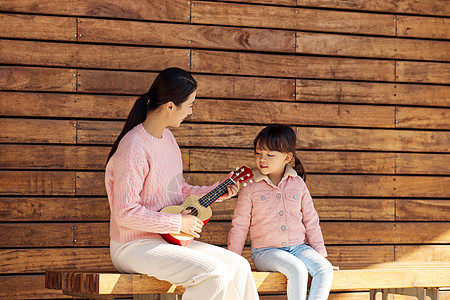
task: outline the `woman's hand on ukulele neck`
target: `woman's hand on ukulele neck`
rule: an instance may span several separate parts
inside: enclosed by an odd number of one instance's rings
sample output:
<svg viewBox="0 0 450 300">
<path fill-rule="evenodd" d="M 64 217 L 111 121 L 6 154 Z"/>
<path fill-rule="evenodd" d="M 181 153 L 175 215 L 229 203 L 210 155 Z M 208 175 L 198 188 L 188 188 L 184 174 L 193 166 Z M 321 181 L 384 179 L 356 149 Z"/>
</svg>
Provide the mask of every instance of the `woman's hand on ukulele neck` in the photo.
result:
<svg viewBox="0 0 450 300">
<path fill-rule="evenodd" d="M 227 187 L 228 192 L 220 196 L 216 201 L 217 202 L 221 202 L 234 196 L 238 193 L 240 186 L 239 182 L 234 185 L 231 185 Z M 232 177 L 234 172 L 230 172 L 219 184 L 220 184 L 227 180 L 227 179 Z"/>
<path fill-rule="evenodd" d="M 200 219 L 195 216 L 189 214 L 190 210 L 188 208 L 187 210 L 183 210 L 181 213 L 182 218 L 180 231 L 187 234 L 191 235 L 196 238 L 200 237 L 199 233 L 202 231 L 203 223 Z"/>
</svg>

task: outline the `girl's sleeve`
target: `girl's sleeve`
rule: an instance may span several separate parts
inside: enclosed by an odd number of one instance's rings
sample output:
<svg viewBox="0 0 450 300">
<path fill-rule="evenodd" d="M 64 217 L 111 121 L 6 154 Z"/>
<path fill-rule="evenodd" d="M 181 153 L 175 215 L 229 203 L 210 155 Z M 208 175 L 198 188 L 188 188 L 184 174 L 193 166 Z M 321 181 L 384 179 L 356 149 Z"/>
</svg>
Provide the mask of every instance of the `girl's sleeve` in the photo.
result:
<svg viewBox="0 0 450 300">
<path fill-rule="evenodd" d="M 241 190 L 234 211 L 232 221 L 232 225 L 228 235 L 228 250 L 232 251 L 240 255 L 241 255 L 243 250 L 248 233 L 251 221 L 252 202 L 251 199 L 251 184 Z"/>
<path fill-rule="evenodd" d="M 305 227 L 306 231 L 306 237 L 309 245 L 319 253 L 325 257 L 327 256 L 327 252 L 325 247 L 322 232 L 319 223 L 319 218 L 317 213 L 314 207 L 312 199 L 308 190 L 305 184 L 303 183 L 305 190 L 301 202 L 301 208 L 303 216 L 303 220 L 302 221 Z"/>
<path fill-rule="evenodd" d="M 141 231 L 159 233 L 179 233 L 181 226 L 181 214 L 174 214 L 164 213 L 152 210 L 140 204 L 140 194 L 143 188 L 144 181 L 149 172 L 150 168 L 149 163 L 144 155 L 140 155 L 132 152 L 128 152 L 117 156 L 114 162 L 113 171 L 114 176 L 113 183 L 108 182 L 108 171 L 107 174 L 107 186 L 108 194 L 112 193 L 111 208 L 111 213 L 114 221 L 120 226 Z"/>
<path fill-rule="evenodd" d="M 186 183 L 184 177 L 183 179 L 182 188 L 183 200 L 187 198 L 188 196 L 193 195 L 200 197 L 204 196 L 206 194 L 215 188 L 219 185 L 219 181 L 214 184 L 210 186 L 193 186 Z"/>
</svg>

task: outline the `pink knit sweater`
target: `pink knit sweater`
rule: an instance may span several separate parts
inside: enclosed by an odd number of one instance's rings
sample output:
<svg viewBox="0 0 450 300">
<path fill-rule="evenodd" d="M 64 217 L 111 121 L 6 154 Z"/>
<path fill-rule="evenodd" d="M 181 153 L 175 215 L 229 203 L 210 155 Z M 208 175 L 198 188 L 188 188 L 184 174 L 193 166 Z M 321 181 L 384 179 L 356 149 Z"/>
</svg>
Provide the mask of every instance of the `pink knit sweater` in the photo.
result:
<svg viewBox="0 0 450 300">
<path fill-rule="evenodd" d="M 180 150 L 173 135 L 169 130 L 165 129 L 160 139 L 154 137 L 145 130 L 141 123 L 126 134 L 121 141 L 115 153 L 111 158 L 106 166 L 105 183 L 111 211 L 110 228 L 110 235 L 113 240 L 120 243 L 142 238 L 160 238 L 159 233 L 180 233 L 181 215 L 158 212 L 164 207 L 174 205 L 180 205 L 187 196 L 192 195 L 202 196 L 217 186 L 218 183 L 209 187 L 191 186 L 185 182 L 182 173 L 183 168 Z"/>
</svg>

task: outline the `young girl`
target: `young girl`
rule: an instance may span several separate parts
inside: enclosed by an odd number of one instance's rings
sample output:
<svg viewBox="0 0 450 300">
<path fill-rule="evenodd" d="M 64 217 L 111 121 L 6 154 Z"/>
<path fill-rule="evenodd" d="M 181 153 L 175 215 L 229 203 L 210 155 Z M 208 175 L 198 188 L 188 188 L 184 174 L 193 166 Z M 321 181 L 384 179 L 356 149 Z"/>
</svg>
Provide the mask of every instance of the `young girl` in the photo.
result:
<svg viewBox="0 0 450 300">
<path fill-rule="evenodd" d="M 242 253 L 247 234 L 250 229 L 251 247 L 251 258 L 258 270 L 263 271 L 279 271 L 287 276 L 287 294 L 289 300 L 306 299 L 308 276 L 308 272 L 313 278 L 308 299 L 327 299 L 331 287 L 333 272 L 333 268 L 326 258 L 327 254 L 319 223 L 319 218 L 314 208 L 310 194 L 304 182 L 305 178 L 305 173 L 302 165 L 295 153 L 296 139 L 296 134 L 290 127 L 282 125 L 272 125 L 263 129 L 254 140 L 255 161 L 257 167 L 254 171 L 254 181 L 241 191 L 235 208 L 228 240 L 228 249 L 238 254 Z M 289 163 L 293 157 L 295 161 L 294 169 Z M 308 242 L 309 246 L 305 244 L 305 236 Z"/>
<path fill-rule="evenodd" d="M 184 199 L 190 194 L 202 196 L 219 184 L 208 187 L 190 186 L 184 180 L 182 173 L 182 162 L 180 150 L 174 137 L 167 127 L 178 127 L 185 118 L 192 113 L 192 107 L 195 99 L 197 83 L 188 72 L 177 68 L 169 68 L 159 74 L 148 91 L 137 100 L 129 115 L 123 130 L 114 144 L 108 158 L 106 169 L 105 182 L 111 211 L 110 230 L 110 251 L 113 264 L 118 271 L 128 273 L 141 273 L 187 287 L 182 299 L 187 300 L 207 299 L 212 300 L 259 299 L 249 264 L 246 259 L 230 251 L 205 243 L 194 241 L 187 247 L 169 244 L 161 238 L 160 234 L 184 232 L 198 238 L 203 225 L 201 220 L 185 211 L 179 214 L 164 213 L 160 211 L 163 207 L 182 204 Z M 221 200 L 229 198 L 237 193 L 239 186 L 231 186 Z"/>
</svg>

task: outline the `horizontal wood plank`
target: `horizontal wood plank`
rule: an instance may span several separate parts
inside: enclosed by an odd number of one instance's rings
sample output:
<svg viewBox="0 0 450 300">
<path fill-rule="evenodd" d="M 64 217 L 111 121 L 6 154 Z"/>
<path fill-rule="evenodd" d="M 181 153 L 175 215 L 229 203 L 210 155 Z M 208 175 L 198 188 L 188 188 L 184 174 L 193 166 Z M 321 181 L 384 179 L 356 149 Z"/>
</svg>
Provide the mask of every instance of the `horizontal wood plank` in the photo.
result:
<svg viewBox="0 0 450 300">
<path fill-rule="evenodd" d="M 431 199 L 396 199 L 396 220 L 401 221 L 443 221 L 450 222 L 450 200 L 448 199 L 437 200 Z"/>
<path fill-rule="evenodd" d="M 69 299 L 69 297 L 62 294 L 62 291 L 54 290 L 45 288 L 45 275 L 15 275 L 13 276 L 0 276 L 0 285 L 3 287 L 0 290 L 0 298 L 7 299 L 15 300 L 32 299 Z"/>
<path fill-rule="evenodd" d="M 297 151 L 296 154 L 300 159 L 307 173 L 375 173 L 394 174 L 394 155 L 390 153 L 345 152 L 326 151 Z M 189 170 L 192 172 L 212 172 L 232 170 L 242 165 L 246 165 L 251 167 L 255 166 L 254 154 L 253 150 L 227 149 L 213 149 L 192 148 L 188 150 L 190 155 Z"/>
<path fill-rule="evenodd" d="M 142 95 L 148 91 L 152 83 L 156 78 L 157 74 L 149 72 L 116 71 L 104 70 L 79 70 L 78 73 L 79 76 L 78 81 L 78 91 L 81 93 L 92 93 L 115 94 L 123 94 Z M 121 117 L 125 117 L 129 110 L 127 112 L 123 112 Z M 133 99 L 138 99 L 135 95 Z"/>
<path fill-rule="evenodd" d="M 190 6 L 187 1 L 179 0 L 169 0 L 170 2 L 162 0 L 152 0 L 151 5 L 145 0 L 138 0 L 131 2 L 126 2 L 118 0 L 94 1 L 96 0 L 82 1 L 61 0 L 56 4 L 43 2 L 38 0 L 26 0 L 19 3 L 13 3 L 9 1 L 0 1 L 0 10 L 11 12 L 23 12 L 28 13 L 65 15 L 116 18 L 165 21 L 189 22 L 190 18 Z"/>
<path fill-rule="evenodd" d="M 127 116 L 137 98 L 136 96 L 91 95 L 79 94 L 34 93 L 14 92 L 0 92 L 0 114 L 7 116 L 34 117 L 82 118 L 126 119 Z"/>
<path fill-rule="evenodd" d="M 439 129 L 446 130 L 450 129 L 450 109 L 446 108 L 427 108 L 405 107 L 397 107 L 396 117 L 396 128 L 412 128 L 435 129 Z"/>
<path fill-rule="evenodd" d="M 375 81 L 394 81 L 394 62 L 384 60 L 341 58 L 304 56 L 293 56 L 270 54 L 263 54 L 236 52 L 208 51 L 207 50 L 192 50 L 192 64 L 191 68 L 192 72 L 260 76 L 289 77 L 296 77 L 326 79 L 364 80 Z M 260 63 L 264 60 L 264 64 Z"/>
<path fill-rule="evenodd" d="M 295 100 L 295 80 L 291 79 L 247 77 L 211 75 L 194 74 L 194 78 L 198 81 L 197 97 L 206 97 L 229 98 L 246 99 L 289 100 Z M 138 72 L 132 72 L 93 70 L 79 70 L 78 91 L 86 93 L 123 94 L 130 94 L 139 95 L 145 93 L 149 88 L 151 83 L 156 77 L 156 73 Z"/>
<path fill-rule="evenodd" d="M 395 197 L 446 198 L 450 197 L 447 187 L 450 182 L 448 177 L 428 176 L 357 175 L 320 175 L 310 174 L 307 181 L 310 192 L 315 197 Z M 77 196 L 105 196 L 104 179 L 104 172 L 98 172 L 38 171 L 0 171 L 0 177 L 2 181 L 2 195 L 62 195 L 75 196 L 75 190 Z M 185 173 L 184 177 L 189 184 L 198 185 L 210 185 L 224 177 L 226 173 L 219 174 Z M 430 190 L 423 190 L 421 186 L 427 186 Z"/>
<path fill-rule="evenodd" d="M 107 198 L 62 198 L 48 197 L 44 198 L 40 197 L 16 197 L 12 198 L 8 197 L 0 197 L 0 222 L 36 222 L 63 221 L 67 222 L 80 221 L 109 221 L 110 217 L 110 210 Z"/>
<path fill-rule="evenodd" d="M 398 151 L 421 152 L 447 152 L 450 138 L 450 133 L 446 131 L 425 131 L 403 130 L 369 129 L 336 128 L 297 127 L 298 149 L 335 150 Z M 5 130 L 0 134 L 0 141 L 12 143 L 71 143 L 73 138 L 79 144 L 102 144 L 109 145 L 113 143 L 123 127 L 123 122 L 76 121 L 16 119 L 1 119 L 0 123 Z M 187 123 L 178 128 L 172 130 L 180 146 L 199 147 L 240 147 L 251 148 L 253 139 L 263 127 L 250 125 L 237 125 L 233 126 L 225 125 Z M 36 132 L 35 136 L 30 136 L 30 132 Z M 55 136 L 54 132 L 58 132 L 60 136 Z M 42 128 L 49 128 L 44 132 Z"/>
<path fill-rule="evenodd" d="M 437 39 L 450 39 L 450 20 L 447 18 L 442 18 L 424 17 L 403 15 L 399 15 L 397 18 L 397 29 L 398 27 L 397 36 L 410 37 L 424 38 Z M 444 5 L 447 10 L 449 5 Z"/>
<path fill-rule="evenodd" d="M 382 263 L 393 262 L 394 260 L 394 246 L 382 246 L 378 245 L 364 246 L 344 246 L 330 245 L 326 247 L 328 255 L 327 259 L 335 266 L 339 266 L 340 270 L 365 268 L 373 265 Z"/>
<path fill-rule="evenodd" d="M 42 40 L 77 41 L 77 27 L 76 18 L 70 17 L 58 17 L 48 16 L 16 14 L 10 14 L 0 13 L 0 21 L 3 25 L 0 29 L 0 37 L 5 38 L 35 39 Z"/>
<path fill-rule="evenodd" d="M 297 5 L 307 6 L 311 7 L 330 8 L 336 9 L 357 10 L 369 11 L 392 12 L 431 15 L 441 15 L 446 16 L 450 15 L 450 10 L 445 0 L 430 1 L 422 0 L 418 1 L 404 0 L 390 0 L 374 1 L 354 0 L 350 1 L 328 0 L 298 0 Z"/>
<path fill-rule="evenodd" d="M 79 31 L 80 37 L 78 40 L 83 42 L 104 43 L 148 45 L 158 46 L 203 48 L 216 49 L 282 52 L 295 52 L 295 35 L 293 31 L 262 29 L 257 29 L 237 27 L 224 27 L 187 24 L 150 23 L 110 20 L 87 19 L 82 19 L 79 24 Z"/>
<path fill-rule="evenodd" d="M 24 274 L 41 273 L 49 269 L 92 269 L 108 271 L 114 269 L 110 258 L 109 247 L 96 248 L 70 248 L 6 249 L 0 250 L 0 258 L 5 262 L 2 269 L 2 274 Z M 364 268 L 374 264 L 389 262 L 394 262 L 394 246 L 339 246 L 333 245 L 327 247 L 328 257 L 331 263 L 340 267 L 340 269 L 355 269 Z M 242 254 L 251 264 L 253 270 L 256 270 L 250 258 L 250 247 L 246 246 Z M 444 245 L 433 245 L 429 247 L 429 251 L 422 250 L 422 254 L 433 253 L 440 247 L 448 247 Z"/>
<path fill-rule="evenodd" d="M 333 104 L 285 103 L 286 102 L 255 101 L 223 100 L 204 99 L 196 102 L 190 120 L 194 122 L 220 122 L 261 124 L 262 123 L 279 123 L 300 125 L 321 126 L 336 126 L 394 128 L 395 111 L 392 107 L 384 106 L 372 106 Z"/>
<path fill-rule="evenodd" d="M 62 144 L 75 143 L 76 139 L 77 131 L 75 122 L 69 120 L 21 119 L 15 119 L 5 118 L 0 120 L 0 128 L 2 128 L 0 135 L 0 143 L 58 143 Z"/>
<path fill-rule="evenodd" d="M 441 106 L 448 107 L 450 104 L 450 86 L 445 86 L 390 83 L 357 82 L 345 81 L 311 80 L 300 80 L 296 80 L 297 93 L 296 100 L 300 101 L 328 102 L 359 103 L 389 104 L 408 105 Z"/>
<path fill-rule="evenodd" d="M 396 238 L 396 242 L 400 244 L 430 244 L 435 243 L 444 244 L 448 244 L 450 240 L 450 233 L 448 229 L 448 222 L 421 222 L 417 223 L 413 222 L 397 222 L 395 225 L 394 230 Z M 414 233 L 415 237 L 411 237 L 412 233 Z"/>
<path fill-rule="evenodd" d="M 104 169 L 106 164 L 106 159 L 110 149 L 109 147 L 88 147 L 66 146 L 52 145 L 54 146 L 40 145 L 0 145 L 0 155 L 2 158 L 3 168 L 20 169 L 78 169 L 82 170 L 91 169 Z M 17 157 L 18 152 L 21 156 Z"/>
<path fill-rule="evenodd" d="M 185 69 L 189 69 L 189 49 L 151 48 L 141 47 L 119 46 L 79 44 L 8 40 L 0 40 L 0 63 L 9 64 L 24 64 L 29 65 L 86 68 L 115 69 L 150 70 L 161 70 L 168 67 L 177 66 Z M 143 57 L 150 57 L 153 59 L 143 59 Z M 41 51 L 34 51 L 37 47 Z"/>
<path fill-rule="evenodd" d="M 98 198 L 89 198 L 81 197 L 77 198 L 35 197 L 22 197 L 18 198 L 0 197 L 0 221 L 5 222 L 38 222 L 61 221 L 65 222 L 86 221 L 109 221 L 110 217 L 110 212 L 108 200 L 104 197 Z M 377 220 L 390 221 L 394 221 L 394 213 L 395 201 L 390 199 L 332 198 L 313 198 L 314 205 L 319 215 L 320 219 L 324 221 L 329 220 L 344 221 L 361 220 L 373 221 Z M 212 220 L 219 221 L 230 221 L 232 218 L 237 198 L 232 199 L 216 204 L 212 206 L 213 213 Z M 416 216 L 409 219 L 402 217 L 405 212 L 400 212 L 400 204 L 397 204 L 397 220 L 414 220 L 418 221 L 427 219 L 432 215 L 438 220 L 447 220 L 446 210 L 439 211 L 436 209 L 431 213 L 420 215 L 416 213 Z M 438 200 L 442 203 L 432 202 L 437 207 L 445 208 L 447 203 L 443 200 Z M 412 208 L 411 211 L 416 210 L 416 208 Z"/>
<path fill-rule="evenodd" d="M 73 247 L 75 244 L 75 226 L 78 224 L 72 223 L 60 223 L 62 224 L 54 223 L 4 223 L 0 225 L 0 246 L 6 248 L 17 248 L 40 247 Z M 99 228 L 101 227 L 98 223 L 95 227 Z"/>
<path fill-rule="evenodd" d="M 293 6 L 297 5 L 297 0 L 244 0 L 246 1 L 238 0 L 226 0 L 226 2 L 235 2 L 246 3 L 263 4 L 267 4 L 285 6 Z"/>
<path fill-rule="evenodd" d="M 228 98 L 242 99 L 263 100 L 282 100 L 291 101 L 295 100 L 295 79 L 252 77 L 231 76 L 209 75 L 195 74 L 194 77 L 198 82 L 198 86 L 197 97 Z"/>
<path fill-rule="evenodd" d="M 342 221 L 348 220 L 385 221 L 394 221 L 394 201 L 389 199 L 362 199 L 328 198 L 323 198 L 315 197 L 313 200 L 315 208 L 321 221 L 329 220 Z"/>
<path fill-rule="evenodd" d="M 4 169 L 27 169 L 64 170 L 68 169 L 79 170 L 104 170 L 110 147 L 84 146 L 40 145 L 18 145 L 0 145 L 0 157 L 2 157 L 2 165 Z M 343 173 L 394 174 L 395 154 L 389 153 L 343 152 L 327 152 L 298 151 L 297 154 L 308 173 Z M 199 172 L 226 172 L 242 165 L 254 167 L 254 150 L 224 149 L 181 148 L 184 171 Z M 428 154 L 420 154 L 410 167 L 414 167 L 414 163 L 419 164 L 422 158 L 434 164 L 422 167 L 423 171 L 432 174 L 442 174 L 446 167 L 441 165 L 445 160 L 447 156 Z M 404 167 L 407 174 L 415 174 L 415 170 L 407 172 L 408 165 Z M 397 160 L 397 170 L 402 167 Z M 21 157 L 17 157 L 17 153 L 21 153 Z M 407 154 L 398 154 L 402 157 Z"/>
<path fill-rule="evenodd" d="M 266 6 L 262 5 L 236 4 L 201 1 L 193 1 L 192 8 L 192 23 L 224 25 L 251 27 L 276 28 L 302 30 L 352 33 L 382 35 L 395 35 L 394 16 L 386 14 L 376 14 L 323 10 L 300 8 Z"/>
<path fill-rule="evenodd" d="M 423 151 L 432 152 L 447 152 L 450 136 L 449 132 L 403 130 L 399 131 L 383 130 L 348 129 L 340 128 L 319 128 L 297 127 L 298 144 L 298 148 L 304 149 L 357 150 L 369 150 L 404 151 L 419 152 Z"/>
<path fill-rule="evenodd" d="M 399 61 L 395 63 L 397 64 L 396 71 L 397 81 L 402 82 L 432 83 L 443 84 L 450 84 L 450 63 L 443 63 L 421 62 L 403 61 Z"/>
<path fill-rule="evenodd" d="M 296 52 L 302 54 L 324 55 L 357 57 L 378 58 L 419 60 L 442 61 L 450 61 L 450 42 L 443 41 L 421 40 L 378 37 L 372 37 L 354 36 L 331 34 L 325 34 L 302 32 L 297 32 L 296 48 Z"/>
<path fill-rule="evenodd" d="M 33 195 L 55 195 L 74 196 L 76 189 L 76 177 L 75 172 L 36 171 L 0 171 L 0 195 L 14 195 L 18 196 Z"/>
<path fill-rule="evenodd" d="M 0 257 L 4 263 L 2 265 L 2 274 L 9 274 L 43 273 L 47 269 L 72 269 L 70 268 L 83 269 L 114 270 L 110 256 L 110 251 L 108 247 L 103 248 L 52 248 L 30 249 L 4 249 L 0 250 Z"/>
<path fill-rule="evenodd" d="M 42 169 L 49 170 L 53 169 L 96 170 L 105 170 L 107 157 L 110 151 L 110 147 L 80 146 L 41 145 L 0 145 L 0 157 L 2 157 L 2 167 L 6 169 Z M 189 169 L 189 153 L 183 148 L 182 154 L 185 170 Z M 17 153 L 21 153 L 21 157 L 17 157 Z"/>
<path fill-rule="evenodd" d="M 450 261 L 450 245 L 399 245 L 395 247 L 396 261 L 403 261 L 407 262 L 420 261 Z"/>
<path fill-rule="evenodd" d="M 63 92 L 76 92 L 76 70 L 74 69 L 37 68 L 28 67 L 6 66 L 0 66 L 0 87 L 2 90 L 17 91 L 40 91 Z M 9 105 L 8 98 L 8 94 L 1 91 L 1 112 L 3 113 Z"/>
<path fill-rule="evenodd" d="M 396 159 L 396 174 L 435 174 L 450 175 L 450 167 L 448 163 L 450 158 L 450 154 L 429 154 L 407 153 L 395 153 Z"/>
<path fill-rule="evenodd" d="M 394 245 L 403 244 L 447 244 L 450 239 L 450 234 L 445 226 L 440 222 L 335 222 L 328 221 L 320 223 L 326 245 L 385 245 L 390 244 Z M 110 242 L 109 231 L 109 223 L 23 223 L 0 224 L 1 247 L 16 248 L 53 247 L 108 247 Z M 230 222 L 210 222 L 204 227 L 199 241 L 210 243 L 220 246 L 227 246 L 227 237 L 231 224 Z M 246 243 L 249 245 L 249 238 Z M 414 236 L 410 232 L 415 232 Z"/>
<path fill-rule="evenodd" d="M 413 176 L 395 176 L 395 188 L 394 195 L 397 197 L 423 197 L 450 198 L 450 191 L 447 186 L 450 186 L 450 177 Z"/>
<path fill-rule="evenodd" d="M 312 195 L 319 196 L 359 197 L 429 197 L 446 198 L 450 196 L 448 188 L 450 181 L 450 177 L 408 176 L 383 176 L 369 175 L 365 176 L 355 175 L 310 175 L 308 182 L 309 189 Z M 425 185 L 427 189 L 422 189 Z"/>
</svg>

